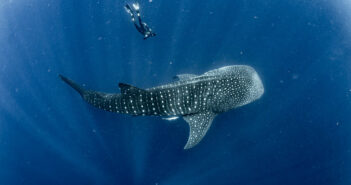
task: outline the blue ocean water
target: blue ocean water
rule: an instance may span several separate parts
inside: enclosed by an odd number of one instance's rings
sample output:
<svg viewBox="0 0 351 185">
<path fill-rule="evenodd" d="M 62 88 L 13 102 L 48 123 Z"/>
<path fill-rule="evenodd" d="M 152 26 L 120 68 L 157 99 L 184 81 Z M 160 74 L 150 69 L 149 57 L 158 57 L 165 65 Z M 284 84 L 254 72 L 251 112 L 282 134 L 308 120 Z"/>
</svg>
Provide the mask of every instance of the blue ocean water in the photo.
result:
<svg viewBox="0 0 351 185">
<path fill-rule="evenodd" d="M 217 1 L 213 0 L 139 1 L 143 18 L 158 36 L 146 40 L 136 31 L 123 7 L 129 1 L 110 1 L 28 0 L 24 1 L 2 0 L 0 7 L 0 185 L 27 184 L 153 184 L 161 185 L 190 184 L 224 184 L 252 185 L 293 184 L 346 185 L 351 184 L 351 47 L 351 3 L 346 0 L 297 0 L 293 1 L 255 0 Z M 174 75 L 185 73 L 199 74 L 218 67 L 238 64 L 250 65 L 256 69 L 263 81 L 265 92 L 261 99 L 243 107 L 222 114 L 216 118 L 204 139 L 193 149 L 183 150 L 190 129 L 183 119 L 168 122 L 157 117 L 137 117 L 115 114 L 96 109 L 83 101 L 80 96 L 58 78 L 58 74 L 63 74 L 90 89 L 108 92 L 119 92 L 118 83 L 122 82 L 145 88 L 171 82 Z"/>
</svg>

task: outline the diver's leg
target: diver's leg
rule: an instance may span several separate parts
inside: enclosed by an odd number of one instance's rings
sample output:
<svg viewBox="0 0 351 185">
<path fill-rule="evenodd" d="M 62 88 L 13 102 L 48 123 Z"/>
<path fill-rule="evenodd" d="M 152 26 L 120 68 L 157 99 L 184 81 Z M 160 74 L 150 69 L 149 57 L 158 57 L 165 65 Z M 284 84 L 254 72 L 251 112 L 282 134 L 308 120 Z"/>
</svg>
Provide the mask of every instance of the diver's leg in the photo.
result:
<svg viewBox="0 0 351 185">
<path fill-rule="evenodd" d="M 143 27 L 145 26 L 143 24 L 140 16 L 138 16 L 138 20 L 140 25 Z"/>
<path fill-rule="evenodd" d="M 136 10 L 137 15 L 138 19 L 140 25 L 143 26 L 140 14 L 139 10 Z"/>
<path fill-rule="evenodd" d="M 140 7 L 138 3 L 133 3 L 132 5 L 135 11 L 138 18 L 138 20 L 141 28 L 142 27 L 143 27 L 142 21 L 140 15 L 140 10 L 139 12 L 140 8 Z"/>
<path fill-rule="evenodd" d="M 143 26 L 139 11 L 137 9 L 136 11 L 138 19 L 139 25 L 136 24 L 134 20 L 133 21 L 136 28 L 140 33 L 144 34 L 144 30 L 143 32 L 144 28 L 144 26 Z"/>
</svg>

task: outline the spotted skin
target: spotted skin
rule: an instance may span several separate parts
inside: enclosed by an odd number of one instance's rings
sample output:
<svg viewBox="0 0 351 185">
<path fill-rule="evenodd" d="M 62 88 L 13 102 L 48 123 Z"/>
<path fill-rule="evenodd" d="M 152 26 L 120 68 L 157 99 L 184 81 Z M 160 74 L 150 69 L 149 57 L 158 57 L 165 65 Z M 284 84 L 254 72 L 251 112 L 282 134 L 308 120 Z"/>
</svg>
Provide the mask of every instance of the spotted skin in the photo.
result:
<svg viewBox="0 0 351 185">
<path fill-rule="evenodd" d="M 84 100 L 97 108 L 112 112 L 134 115 L 152 116 L 182 116 L 187 123 L 189 124 L 190 128 L 188 141 L 184 148 L 187 149 L 191 148 L 198 144 L 205 135 L 216 115 L 223 112 L 245 105 L 261 97 L 264 92 L 262 83 L 256 71 L 251 67 L 243 65 L 234 65 L 212 70 L 198 76 L 191 74 L 184 74 L 176 76 L 177 81 L 164 85 L 147 89 L 142 89 L 126 84 L 120 83 L 121 94 L 114 94 L 85 90 L 71 80 L 60 75 L 61 79 L 67 83 L 80 93 Z"/>
</svg>

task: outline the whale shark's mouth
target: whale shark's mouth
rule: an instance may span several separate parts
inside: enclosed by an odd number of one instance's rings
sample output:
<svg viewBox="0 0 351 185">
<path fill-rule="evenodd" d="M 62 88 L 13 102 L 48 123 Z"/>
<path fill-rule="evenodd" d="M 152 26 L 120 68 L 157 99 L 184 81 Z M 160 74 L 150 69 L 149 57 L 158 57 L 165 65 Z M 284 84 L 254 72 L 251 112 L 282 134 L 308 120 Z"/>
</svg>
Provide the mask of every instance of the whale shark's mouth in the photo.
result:
<svg viewBox="0 0 351 185">
<path fill-rule="evenodd" d="M 261 97 L 262 96 L 264 92 L 264 88 L 261 80 L 257 73 L 256 72 L 252 74 L 252 81 L 253 83 L 251 88 L 250 89 L 250 94 L 253 99 L 257 99 Z"/>
</svg>

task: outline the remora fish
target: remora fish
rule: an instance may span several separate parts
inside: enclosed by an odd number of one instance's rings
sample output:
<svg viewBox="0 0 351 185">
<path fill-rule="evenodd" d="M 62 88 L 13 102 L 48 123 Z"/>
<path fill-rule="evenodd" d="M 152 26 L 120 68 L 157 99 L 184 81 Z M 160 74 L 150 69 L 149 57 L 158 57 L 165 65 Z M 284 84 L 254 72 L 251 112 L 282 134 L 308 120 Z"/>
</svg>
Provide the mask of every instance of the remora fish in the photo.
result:
<svg viewBox="0 0 351 185">
<path fill-rule="evenodd" d="M 123 83 L 119 83 L 121 93 L 114 94 L 94 91 L 86 90 L 66 77 L 59 75 L 63 81 L 64 81 L 77 91 L 83 98 L 88 103 L 100 109 L 112 112 L 134 115 L 140 115 L 147 116 L 151 115 L 158 116 L 170 116 L 168 117 L 181 116 L 189 124 L 190 130 L 189 137 L 184 149 L 188 149 L 193 147 L 200 142 L 205 135 L 216 115 L 247 104 L 261 97 L 264 92 L 264 87 L 257 73 L 252 67 L 243 65 L 232 65 L 209 71 L 201 75 L 186 74 L 176 75 L 177 81 L 168 84 L 146 89 L 139 88 Z"/>
</svg>

